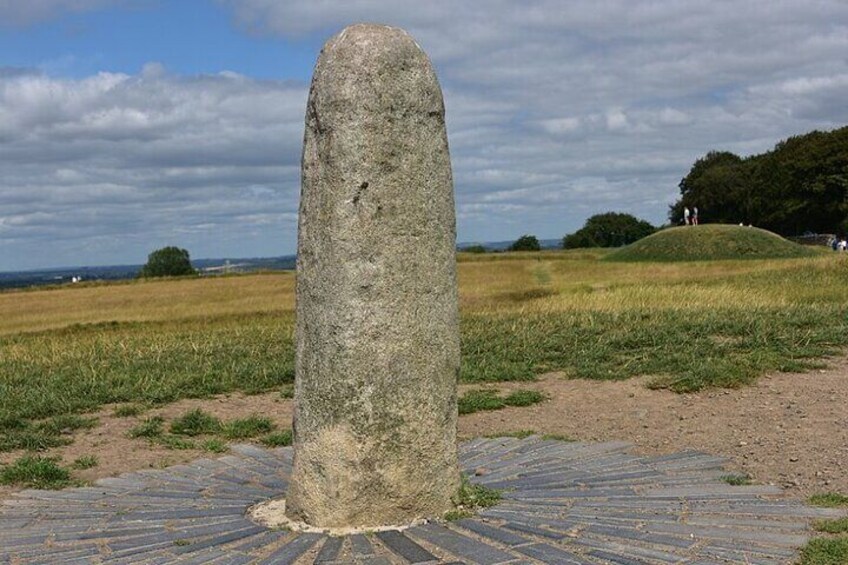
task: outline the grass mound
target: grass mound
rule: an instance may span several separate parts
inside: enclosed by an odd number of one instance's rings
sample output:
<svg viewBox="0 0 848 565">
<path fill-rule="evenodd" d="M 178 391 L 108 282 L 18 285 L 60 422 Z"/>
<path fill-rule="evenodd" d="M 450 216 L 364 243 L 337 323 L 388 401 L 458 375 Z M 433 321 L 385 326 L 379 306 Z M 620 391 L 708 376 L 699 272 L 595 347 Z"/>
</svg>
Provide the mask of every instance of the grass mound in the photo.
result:
<svg viewBox="0 0 848 565">
<path fill-rule="evenodd" d="M 767 230 L 751 227 L 715 224 L 715 225 L 684 226 L 665 229 L 607 255 L 604 259 L 610 261 L 694 261 L 717 260 L 802 258 L 816 255 L 815 251 L 789 241 Z"/>
</svg>

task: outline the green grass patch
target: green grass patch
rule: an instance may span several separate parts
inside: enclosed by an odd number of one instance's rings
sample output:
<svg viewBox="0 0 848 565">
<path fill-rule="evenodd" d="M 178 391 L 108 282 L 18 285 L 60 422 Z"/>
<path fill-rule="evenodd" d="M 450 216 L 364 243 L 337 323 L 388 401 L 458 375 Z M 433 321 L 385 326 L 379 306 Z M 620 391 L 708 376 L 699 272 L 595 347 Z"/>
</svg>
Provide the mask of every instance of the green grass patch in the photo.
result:
<svg viewBox="0 0 848 565">
<path fill-rule="evenodd" d="M 445 514 L 444 519 L 448 521 L 453 521 L 472 516 L 479 510 L 493 506 L 499 503 L 502 498 L 501 491 L 477 484 L 471 483 L 467 477 L 463 476 L 457 494 L 451 499 L 455 508 Z"/>
<path fill-rule="evenodd" d="M 545 396 L 541 393 L 537 391 L 527 390 L 519 390 L 511 393 L 505 397 L 501 397 L 498 391 L 493 389 L 478 389 L 469 391 L 458 399 L 458 406 L 459 414 L 468 414 L 481 411 L 497 410 L 510 406 L 520 407 L 533 405 L 544 400 Z"/>
<path fill-rule="evenodd" d="M 219 419 L 209 414 L 198 408 L 190 411 L 179 417 L 170 423 L 170 431 L 174 434 L 195 437 L 193 436 L 215 434 L 221 430 L 221 423 Z"/>
<path fill-rule="evenodd" d="M 238 419 L 227 422 L 222 426 L 221 433 L 226 439 L 235 440 L 252 438 L 260 435 L 269 433 L 274 430 L 275 426 L 269 417 L 251 416 L 243 419 Z"/>
<path fill-rule="evenodd" d="M 269 447 L 282 447 L 291 445 L 293 441 L 293 435 L 291 430 L 282 430 L 284 431 L 275 432 L 267 435 L 260 439 L 261 443 Z"/>
<path fill-rule="evenodd" d="M 542 440 L 548 440 L 568 442 L 572 442 L 576 441 L 575 439 L 565 435 L 559 434 L 541 434 L 537 431 L 527 429 L 529 430 L 520 430 L 501 432 L 485 435 L 483 437 L 494 439 L 504 437 L 508 437 L 520 439 L 524 439 L 528 437 L 536 435 L 540 436 Z"/>
<path fill-rule="evenodd" d="M 141 414 L 146 410 L 143 406 L 136 404 L 123 404 L 115 408 L 113 412 L 114 416 L 122 418 L 129 417 L 133 417 Z"/>
<path fill-rule="evenodd" d="M 74 414 L 61 414 L 53 417 L 37 425 L 43 429 L 57 433 L 70 433 L 77 430 L 84 429 L 93 429 L 98 423 L 98 418 L 89 418 Z"/>
<path fill-rule="evenodd" d="M 487 438 L 494 439 L 504 437 L 508 437 L 512 438 L 523 439 L 534 435 L 538 435 L 535 430 L 517 430 L 513 431 L 499 432 L 498 433 L 483 435 Z"/>
<path fill-rule="evenodd" d="M 752 484 L 752 478 L 747 474 L 728 474 L 720 477 L 720 480 L 730 485 L 735 486 L 744 486 Z"/>
<path fill-rule="evenodd" d="M 845 494 L 830 492 L 832 493 L 821 493 L 813 495 L 809 498 L 809 504 L 815 506 L 831 508 L 848 507 L 848 496 L 844 495 Z"/>
<path fill-rule="evenodd" d="M 848 533 L 848 517 L 845 518 L 814 521 L 813 527 L 816 531 L 831 534 L 837 534 Z"/>
<path fill-rule="evenodd" d="M 134 438 L 143 438 L 152 439 L 160 437 L 163 433 L 164 419 L 160 416 L 155 416 L 146 419 L 134 427 L 129 432 L 129 437 Z"/>
<path fill-rule="evenodd" d="M 72 443 L 71 435 L 76 430 L 93 428 L 98 422 L 96 418 L 87 418 L 73 414 L 64 414 L 39 422 L 32 423 L 21 419 L 7 420 L 0 429 L 0 452 L 22 449 L 32 451 L 39 451 Z"/>
<path fill-rule="evenodd" d="M 169 434 L 162 434 L 154 438 L 154 442 L 168 449 L 177 450 L 184 450 L 193 449 L 197 446 L 193 441 L 177 435 Z"/>
<path fill-rule="evenodd" d="M 542 435 L 542 440 L 550 440 L 566 442 L 573 442 L 578 441 L 574 438 L 563 434 L 546 434 Z"/>
<path fill-rule="evenodd" d="M 218 438 L 210 438 L 205 440 L 200 444 L 200 448 L 206 451 L 214 453 L 226 453 L 229 449 L 226 443 Z"/>
<path fill-rule="evenodd" d="M 87 455 L 76 458 L 70 465 L 71 469 L 79 470 L 83 470 L 90 469 L 96 467 L 99 463 L 97 457 L 92 455 Z"/>
<path fill-rule="evenodd" d="M 458 408 L 459 414 L 468 414 L 480 411 L 498 410 L 507 407 L 497 390 L 491 389 L 480 389 L 478 390 L 472 390 L 467 392 L 458 399 Z"/>
<path fill-rule="evenodd" d="M 165 322 L 130 322 L 78 325 L 43 332 L 0 335 L 0 421 L 17 418 L 33 420 L 66 414 L 82 413 L 110 403 L 135 403 L 158 405 L 186 398 L 204 398 L 236 390 L 248 393 L 266 392 L 293 381 L 294 346 L 292 336 L 293 314 L 222 316 L 212 319 Z"/>
<path fill-rule="evenodd" d="M 545 400 L 545 395 L 539 391 L 529 390 L 518 390 L 507 395 L 503 400 L 505 405 L 515 407 L 524 407 L 539 403 Z"/>
<path fill-rule="evenodd" d="M 59 465 L 57 457 L 47 457 L 28 455 L 20 458 L 10 465 L 0 468 L 0 484 L 19 486 L 38 489 L 60 489 L 73 484 L 69 470 Z"/>
<path fill-rule="evenodd" d="M 605 259 L 609 261 L 650 261 L 654 262 L 731 260 L 740 259 L 777 259 L 811 257 L 815 256 L 815 252 L 805 247 L 787 240 L 769 231 L 757 228 L 731 225 L 710 224 L 706 225 L 677 227 L 661 230 L 607 255 Z"/>
<path fill-rule="evenodd" d="M 753 382 L 758 376 L 771 371 L 801 372 L 820 366 L 817 359 L 837 354 L 848 341 L 848 321 L 843 307 L 816 303 L 775 308 L 753 307 L 745 311 L 728 307 L 717 307 L 694 314 L 687 310 L 628 310 L 621 312 L 557 312 L 492 315 L 470 315 L 463 318 L 463 362 L 461 375 L 463 381 L 480 383 L 504 380 L 533 380 L 537 373 L 563 370 L 569 377 L 599 380 L 618 380 L 643 375 L 655 375 L 650 387 L 678 392 L 692 392 L 711 387 L 737 388 Z"/>
<path fill-rule="evenodd" d="M 801 556 L 800 565 L 844 565 L 848 564 L 848 537 L 843 536 L 836 538 L 814 538 L 802 549 Z"/>
</svg>

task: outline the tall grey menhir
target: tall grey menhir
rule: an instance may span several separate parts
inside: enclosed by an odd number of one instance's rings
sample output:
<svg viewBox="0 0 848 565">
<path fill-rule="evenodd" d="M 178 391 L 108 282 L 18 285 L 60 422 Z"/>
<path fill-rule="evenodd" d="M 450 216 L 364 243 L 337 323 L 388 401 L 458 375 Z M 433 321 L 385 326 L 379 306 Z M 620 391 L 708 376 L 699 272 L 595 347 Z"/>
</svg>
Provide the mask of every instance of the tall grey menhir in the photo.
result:
<svg viewBox="0 0 848 565">
<path fill-rule="evenodd" d="M 348 27 L 325 44 L 315 67 L 308 101 L 303 156 L 297 268 L 296 376 L 293 474 L 286 502 L 288 517 L 321 527 L 372 526 L 399 524 L 448 511 L 459 483 L 456 449 L 456 382 L 460 365 L 455 250 L 455 218 L 453 188 L 442 93 L 429 58 L 405 31 L 391 27 L 365 24 Z"/>
</svg>

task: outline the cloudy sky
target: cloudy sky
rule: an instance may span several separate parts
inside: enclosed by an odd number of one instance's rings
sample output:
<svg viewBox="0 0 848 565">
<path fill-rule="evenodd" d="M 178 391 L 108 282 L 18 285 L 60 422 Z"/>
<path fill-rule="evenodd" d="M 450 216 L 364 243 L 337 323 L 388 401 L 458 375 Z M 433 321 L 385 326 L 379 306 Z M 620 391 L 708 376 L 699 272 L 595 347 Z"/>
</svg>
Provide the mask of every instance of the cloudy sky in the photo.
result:
<svg viewBox="0 0 848 565">
<path fill-rule="evenodd" d="M 848 3 L 844 0 L 472 0 L 305 0 L 0 0 L 0 271 L 62 266 L 142 263 L 151 250 L 170 244 L 188 248 L 194 258 L 284 255 L 295 251 L 303 115 L 311 70 L 323 42 L 350 22 L 373 21 L 406 27 L 432 58 L 444 90 L 457 197 L 459 241 L 509 240 L 530 232 L 541 238 L 558 238 L 579 228 L 590 215 L 606 211 L 625 211 L 662 224 L 679 182 L 696 158 L 715 148 L 745 155 L 762 152 L 787 136 L 848 125 Z"/>
</svg>

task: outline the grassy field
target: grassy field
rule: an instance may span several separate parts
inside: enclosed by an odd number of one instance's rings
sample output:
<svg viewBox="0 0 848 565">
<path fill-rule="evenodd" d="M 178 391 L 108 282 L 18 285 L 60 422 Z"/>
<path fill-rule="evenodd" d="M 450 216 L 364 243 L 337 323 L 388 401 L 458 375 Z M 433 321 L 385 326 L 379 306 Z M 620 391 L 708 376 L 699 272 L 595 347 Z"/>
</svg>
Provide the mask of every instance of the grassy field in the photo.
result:
<svg viewBox="0 0 848 565">
<path fill-rule="evenodd" d="M 683 391 L 744 385 L 769 370 L 798 371 L 813 367 L 848 344 L 848 263 L 836 253 L 803 259 L 673 263 L 620 263 L 603 261 L 603 251 L 557 252 L 461 255 L 459 266 L 463 350 L 462 381 L 478 383 L 532 379 L 539 373 L 557 370 L 573 378 L 622 379 L 637 375 L 651 375 L 651 386 Z M 273 389 L 293 380 L 294 276 L 289 273 L 62 288 L 37 291 L 0 293 L 0 434 L 0 449 L 37 443 L 39 431 L 57 428 L 56 418 L 91 410 L 110 402 L 161 403 L 237 390 L 253 393 Z"/>
</svg>

